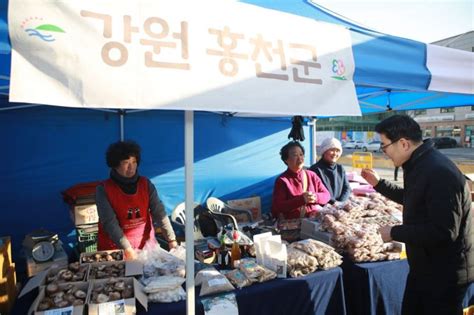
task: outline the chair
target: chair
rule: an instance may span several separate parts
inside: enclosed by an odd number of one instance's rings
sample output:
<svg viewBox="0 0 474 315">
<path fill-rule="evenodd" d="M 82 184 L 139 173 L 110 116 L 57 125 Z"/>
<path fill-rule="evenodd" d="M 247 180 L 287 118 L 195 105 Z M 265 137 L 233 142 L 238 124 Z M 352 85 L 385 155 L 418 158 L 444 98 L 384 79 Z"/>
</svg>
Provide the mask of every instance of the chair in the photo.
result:
<svg viewBox="0 0 474 315">
<path fill-rule="evenodd" d="M 233 216 L 238 220 L 235 221 L 242 222 L 253 222 L 253 218 L 251 210 L 233 208 L 224 202 L 217 198 L 213 197 L 209 197 L 206 202 L 207 208 L 213 212 L 216 212 L 225 214 L 229 214 Z"/>
<path fill-rule="evenodd" d="M 171 214 L 171 221 L 182 226 L 184 232 L 184 227 L 186 222 L 185 207 L 185 202 L 181 202 L 183 203 L 178 204 L 173 210 Z M 197 220 L 194 220 L 194 239 L 199 239 L 203 238 L 199 225 Z M 196 202 L 194 202 L 194 207 L 195 209 L 200 206 L 200 204 Z M 196 212 L 195 212 L 194 213 L 195 218 L 197 214 Z"/>
<path fill-rule="evenodd" d="M 195 202 L 194 205 L 194 238 L 195 240 L 204 238 L 210 236 L 216 237 L 218 233 L 224 226 L 231 224 L 233 229 L 238 229 L 238 225 L 235 219 L 232 215 L 211 211 L 208 209 Z M 176 206 L 171 215 L 171 221 L 180 226 L 183 231 L 185 230 L 186 217 L 185 212 L 185 201 Z"/>
</svg>

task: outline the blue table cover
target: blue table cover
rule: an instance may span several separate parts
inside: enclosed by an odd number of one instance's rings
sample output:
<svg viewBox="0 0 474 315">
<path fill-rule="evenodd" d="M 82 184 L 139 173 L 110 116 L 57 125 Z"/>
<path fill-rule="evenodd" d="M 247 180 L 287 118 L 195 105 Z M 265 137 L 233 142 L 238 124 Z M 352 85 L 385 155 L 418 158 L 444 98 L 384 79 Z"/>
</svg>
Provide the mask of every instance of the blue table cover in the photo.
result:
<svg viewBox="0 0 474 315">
<path fill-rule="evenodd" d="M 401 308 L 406 281 L 409 270 L 408 264 L 406 260 L 401 260 L 365 263 L 354 263 L 345 257 L 342 264 L 344 283 L 344 289 L 348 314 L 372 315 L 379 314 L 395 315 L 401 313 Z"/>
<path fill-rule="evenodd" d="M 339 315 L 346 315 L 342 274 L 342 269 L 338 267 L 327 271 L 318 271 L 309 275 L 299 278 L 277 279 L 233 291 L 236 295 L 239 309 L 239 314 L 244 315 L 279 315 L 306 315 L 324 314 Z M 148 303 L 148 313 L 137 302 L 137 314 L 186 315 L 186 302 L 182 301 L 174 303 Z M 16 315 L 26 315 L 29 307 L 38 293 L 36 289 L 17 300 L 11 314 Z M 204 311 L 198 296 L 200 290 L 196 290 L 196 315 L 203 315 Z"/>
<path fill-rule="evenodd" d="M 345 257 L 341 266 L 343 270 L 344 288 L 347 312 L 350 315 L 396 315 L 401 314 L 401 310 L 406 281 L 409 269 L 407 260 L 400 260 L 366 263 L 354 263 Z M 463 303 L 464 308 L 474 304 L 474 283 L 468 287 Z"/>
</svg>

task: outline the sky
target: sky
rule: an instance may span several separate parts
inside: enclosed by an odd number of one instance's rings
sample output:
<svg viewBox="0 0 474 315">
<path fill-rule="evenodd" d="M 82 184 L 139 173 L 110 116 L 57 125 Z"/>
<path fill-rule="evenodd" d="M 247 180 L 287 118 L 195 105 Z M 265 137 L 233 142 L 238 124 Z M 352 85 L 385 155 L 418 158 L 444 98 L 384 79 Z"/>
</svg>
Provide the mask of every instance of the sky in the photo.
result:
<svg viewBox="0 0 474 315">
<path fill-rule="evenodd" d="M 429 43 L 474 30 L 474 0 L 365 0 L 361 1 L 355 0 L 312 0 L 320 5 L 373 30 L 392 35 L 408 38 L 422 42 Z"/>
</svg>

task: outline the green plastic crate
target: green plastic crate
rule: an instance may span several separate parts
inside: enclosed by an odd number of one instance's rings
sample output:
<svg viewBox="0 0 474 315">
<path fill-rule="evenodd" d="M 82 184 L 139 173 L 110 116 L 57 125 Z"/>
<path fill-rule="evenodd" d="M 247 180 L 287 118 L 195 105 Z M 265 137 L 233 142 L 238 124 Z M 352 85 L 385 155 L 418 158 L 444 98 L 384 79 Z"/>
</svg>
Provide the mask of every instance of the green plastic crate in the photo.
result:
<svg viewBox="0 0 474 315">
<path fill-rule="evenodd" d="M 79 253 L 88 252 L 86 253 L 93 252 L 97 252 L 98 227 L 96 224 L 94 225 L 81 226 L 76 228 L 77 244 L 77 248 Z"/>
</svg>

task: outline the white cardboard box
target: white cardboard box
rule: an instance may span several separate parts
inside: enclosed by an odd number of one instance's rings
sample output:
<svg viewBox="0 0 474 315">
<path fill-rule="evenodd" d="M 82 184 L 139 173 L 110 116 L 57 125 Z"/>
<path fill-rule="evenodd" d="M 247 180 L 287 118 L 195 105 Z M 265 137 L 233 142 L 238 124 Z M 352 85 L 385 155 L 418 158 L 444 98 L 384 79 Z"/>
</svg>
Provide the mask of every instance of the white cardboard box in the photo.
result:
<svg viewBox="0 0 474 315">
<path fill-rule="evenodd" d="M 315 220 L 306 218 L 301 220 L 301 228 L 300 237 L 301 239 L 305 239 L 309 238 L 324 242 L 325 243 L 330 245 L 333 246 L 332 238 L 333 234 L 328 232 L 322 231 L 320 227 L 320 223 Z"/>
<path fill-rule="evenodd" d="M 120 314 L 131 315 L 136 314 L 136 300 L 148 311 L 148 300 L 147 296 L 144 292 L 143 287 L 135 278 L 120 278 L 120 280 L 124 280 L 127 285 L 132 284 L 133 288 L 134 296 L 130 298 L 113 301 L 105 303 L 96 304 L 92 303 L 91 298 L 92 292 L 95 285 L 100 284 L 106 283 L 109 279 L 94 280 L 90 286 L 87 300 L 88 306 L 88 315 L 115 314 Z M 118 312 L 123 310 L 123 312 L 121 313 Z"/>
<path fill-rule="evenodd" d="M 50 314 L 54 310 L 55 314 L 68 314 L 68 311 L 72 311 L 71 315 L 80 315 L 84 314 L 84 308 L 87 302 L 87 297 L 86 297 L 84 305 L 76 306 L 69 306 L 64 308 L 60 308 L 43 311 L 37 311 L 38 306 L 40 302 L 41 302 L 45 295 L 45 286 L 42 286 L 37 297 L 32 304 L 29 309 L 28 314 L 43 315 Z M 89 282 L 73 282 L 69 283 L 57 284 L 61 289 L 70 284 L 72 284 L 77 287 L 81 290 L 85 292 L 89 292 Z"/>
<path fill-rule="evenodd" d="M 20 298 L 27 293 L 38 287 L 45 285 L 46 281 L 46 277 L 48 276 L 49 272 L 54 272 L 54 270 L 59 270 L 58 266 L 54 266 L 42 271 L 35 276 L 30 279 L 23 288 L 18 297 Z M 89 280 L 89 276 L 90 268 L 95 264 L 100 264 L 121 263 L 125 264 L 125 275 L 126 277 L 138 275 L 143 275 L 143 264 L 137 261 L 129 261 L 121 262 L 109 262 L 97 263 L 89 264 L 92 266 L 88 266 L 86 281 Z"/>
<path fill-rule="evenodd" d="M 76 205 L 72 207 L 73 216 L 75 225 L 78 226 L 87 224 L 91 224 L 98 223 L 99 219 L 96 204 L 85 204 L 83 205 Z"/>
<path fill-rule="evenodd" d="M 53 273 L 59 272 L 59 270 L 68 268 L 68 264 L 59 266 L 54 265 L 40 272 L 28 280 L 27 284 L 23 288 L 19 295 L 19 298 L 36 288 L 46 285 L 46 280 L 47 276 Z M 87 277 L 89 270 L 89 266 L 85 265 L 80 265 L 80 268 L 86 268 L 84 278 L 79 281 L 74 281 L 66 282 L 64 283 L 83 282 L 87 281 Z"/>
</svg>

